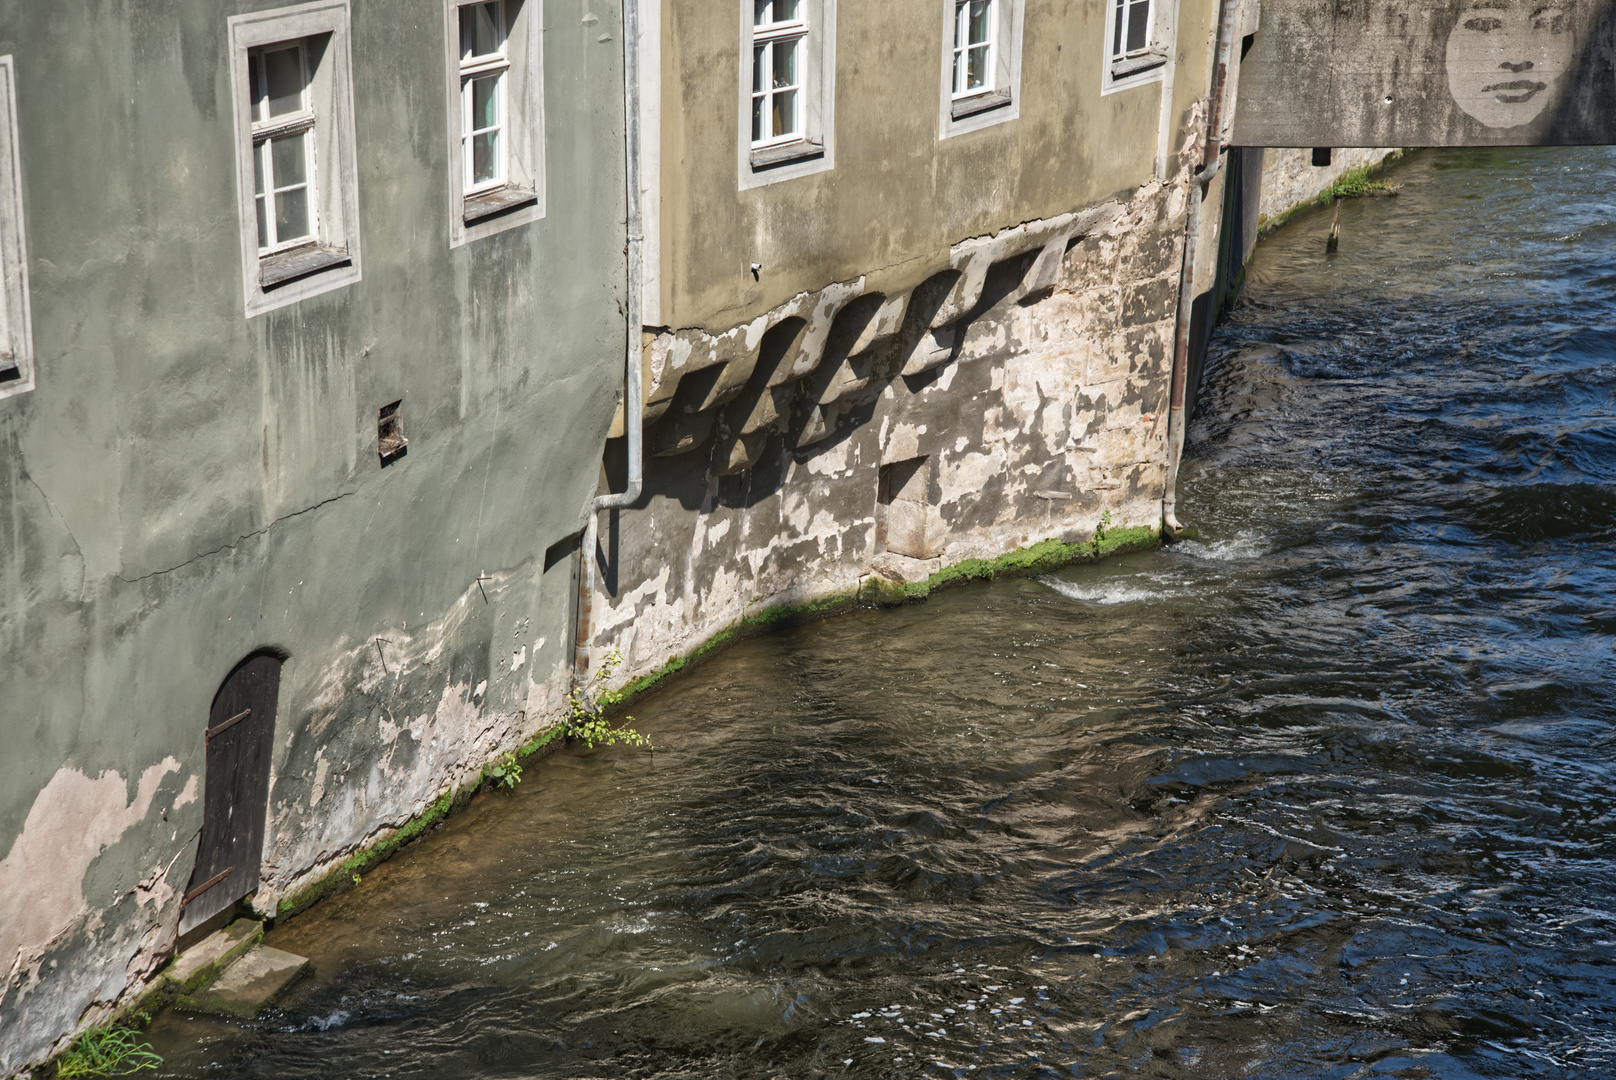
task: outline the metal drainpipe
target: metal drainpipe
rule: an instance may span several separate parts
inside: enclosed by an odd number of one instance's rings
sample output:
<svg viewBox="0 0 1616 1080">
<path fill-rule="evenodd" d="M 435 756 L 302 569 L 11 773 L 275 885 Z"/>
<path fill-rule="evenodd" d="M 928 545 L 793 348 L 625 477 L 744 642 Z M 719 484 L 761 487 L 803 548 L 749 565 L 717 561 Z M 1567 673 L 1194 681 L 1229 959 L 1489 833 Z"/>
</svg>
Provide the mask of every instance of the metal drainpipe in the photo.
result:
<svg viewBox="0 0 1616 1080">
<path fill-rule="evenodd" d="M 643 236 L 640 195 L 640 99 L 637 0 L 622 0 L 626 166 L 627 285 L 624 414 L 628 462 L 628 479 L 626 491 L 594 497 L 591 503 L 581 548 L 582 560 L 574 657 L 574 685 L 581 688 L 587 684 L 591 658 L 592 618 L 599 513 L 604 510 L 628 508 L 638 501 L 643 488 L 642 317 L 642 258 Z"/>
<path fill-rule="evenodd" d="M 1163 502 L 1163 520 L 1168 531 L 1177 532 L 1183 528 L 1176 516 L 1176 486 L 1185 438 L 1188 353 L 1194 297 L 1194 274 L 1201 219 L 1201 208 L 1209 185 L 1218 174 L 1222 166 L 1221 143 L 1222 108 L 1226 89 L 1236 0 L 1221 0 L 1219 34 L 1215 55 L 1217 59 L 1203 162 L 1190 187 L 1184 258 L 1181 274 L 1180 299 L 1170 386 L 1168 432 L 1168 463 Z"/>
</svg>

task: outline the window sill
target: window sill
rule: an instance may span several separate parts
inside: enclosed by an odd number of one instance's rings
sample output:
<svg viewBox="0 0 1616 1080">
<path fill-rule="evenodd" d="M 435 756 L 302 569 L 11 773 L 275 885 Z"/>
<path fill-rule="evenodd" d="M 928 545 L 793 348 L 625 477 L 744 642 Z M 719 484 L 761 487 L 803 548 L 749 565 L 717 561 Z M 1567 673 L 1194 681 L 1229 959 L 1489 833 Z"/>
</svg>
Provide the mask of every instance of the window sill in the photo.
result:
<svg viewBox="0 0 1616 1080">
<path fill-rule="evenodd" d="M 1114 61 L 1111 68 L 1111 75 L 1114 80 L 1134 76 L 1166 65 L 1167 57 L 1164 51 L 1153 50 L 1148 52 Z"/>
<path fill-rule="evenodd" d="M 469 225 L 521 207 L 527 206 L 537 202 L 536 190 L 507 186 L 464 199 L 462 218 L 464 224 Z"/>
<path fill-rule="evenodd" d="M 749 156 L 749 163 L 754 170 L 806 159 L 823 156 L 824 152 L 823 142 L 818 140 L 800 139 L 781 144 L 752 149 Z"/>
<path fill-rule="evenodd" d="M 1001 89 L 954 100 L 951 106 L 951 119 L 957 120 L 1011 105 L 1011 92 L 1007 89 Z"/>
<path fill-rule="evenodd" d="M 259 287 L 266 291 L 332 268 L 351 265 L 352 260 L 347 251 L 316 245 L 309 245 L 264 257 L 259 260 Z"/>
</svg>

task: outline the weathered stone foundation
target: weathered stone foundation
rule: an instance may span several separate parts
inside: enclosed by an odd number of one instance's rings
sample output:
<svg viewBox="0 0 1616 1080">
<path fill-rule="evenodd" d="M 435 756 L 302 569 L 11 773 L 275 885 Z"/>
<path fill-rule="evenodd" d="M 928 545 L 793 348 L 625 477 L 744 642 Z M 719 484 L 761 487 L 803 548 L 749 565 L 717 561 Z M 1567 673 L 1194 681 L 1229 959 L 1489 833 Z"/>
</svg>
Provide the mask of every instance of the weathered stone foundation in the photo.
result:
<svg viewBox="0 0 1616 1080">
<path fill-rule="evenodd" d="M 1187 199 L 1184 184 L 1151 183 L 1120 200 L 956 244 L 940 267 L 907 289 L 870 293 L 863 278 L 800 296 L 752 323 L 722 332 L 661 332 L 650 344 L 646 492 L 638 506 L 602 522 L 600 553 L 606 602 L 597 601 L 594 645 L 622 652 L 621 685 L 642 678 L 761 612 L 853 595 L 889 596 L 946 568 L 1051 541 L 1073 544 L 1110 529 L 1147 537 L 1159 526 L 1167 455 L 1166 411 Z"/>
</svg>

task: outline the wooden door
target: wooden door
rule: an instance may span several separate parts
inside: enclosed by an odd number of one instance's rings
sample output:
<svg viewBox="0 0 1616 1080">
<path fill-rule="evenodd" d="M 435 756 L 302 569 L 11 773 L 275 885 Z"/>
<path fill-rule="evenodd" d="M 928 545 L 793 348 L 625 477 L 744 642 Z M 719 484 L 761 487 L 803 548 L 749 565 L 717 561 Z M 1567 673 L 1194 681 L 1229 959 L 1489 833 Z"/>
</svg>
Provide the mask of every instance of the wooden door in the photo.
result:
<svg viewBox="0 0 1616 1080">
<path fill-rule="evenodd" d="M 186 889 L 179 933 L 185 934 L 256 890 L 264 837 L 268 787 L 281 659 L 260 653 L 242 662 L 226 679 L 216 694 L 207 720 L 203 820 L 194 870 Z"/>
</svg>

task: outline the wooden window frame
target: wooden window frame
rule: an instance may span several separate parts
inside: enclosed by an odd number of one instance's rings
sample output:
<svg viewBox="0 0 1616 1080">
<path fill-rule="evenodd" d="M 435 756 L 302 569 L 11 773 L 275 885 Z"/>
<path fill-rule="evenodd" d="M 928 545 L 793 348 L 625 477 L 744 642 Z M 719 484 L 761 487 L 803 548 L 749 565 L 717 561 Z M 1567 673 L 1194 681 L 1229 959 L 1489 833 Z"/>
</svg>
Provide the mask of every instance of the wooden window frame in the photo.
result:
<svg viewBox="0 0 1616 1080">
<path fill-rule="evenodd" d="M 833 169 L 834 163 L 835 21 L 837 0 L 800 0 L 796 19 L 785 23 L 756 25 L 756 0 L 740 0 L 738 156 L 738 187 L 744 190 Z M 755 66 L 758 47 L 767 47 L 771 63 L 775 45 L 790 41 L 797 50 L 796 131 L 752 141 Z"/>
<path fill-rule="evenodd" d="M 268 114 L 268 73 L 263 58 L 265 53 L 285 50 L 287 43 L 249 49 L 249 79 L 252 59 L 258 59 L 258 85 L 248 87 L 255 104 L 250 110 L 255 174 L 255 213 L 258 199 L 256 176 L 259 168 L 265 178 L 264 205 L 265 226 L 274 236 L 266 246 L 260 230 L 259 259 L 318 242 L 318 179 L 315 141 L 313 134 L 317 119 L 312 103 L 307 41 L 299 40 L 289 45 L 297 50 L 302 81 L 300 110 L 276 118 Z M 280 240 L 275 223 L 274 198 L 282 191 L 298 185 L 277 188 L 272 159 L 272 144 L 275 140 L 299 135 L 303 141 L 305 178 L 302 184 L 307 193 L 308 232 L 287 240 Z M 256 102 L 261 93 L 265 115 L 256 115 Z"/>
<path fill-rule="evenodd" d="M 945 139 L 1019 118 L 1021 63 L 1025 0 L 991 0 L 989 80 L 983 87 L 957 90 L 955 79 L 955 56 L 960 51 L 961 17 L 966 8 L 962 0 L 942 0 L 939 138 Z"/>
<path fill-rule="evenodd" d="M 994 93 L 1001 81 L 995 66 L 999 55 L 1003 50 L 1002 33 L 996 24 L 1002 0 L 954 0 L 954 31 L 951 49 L 951 97 L 954 102 Z M 966 87 L 962 85 L 969 69 L 969 53 L 978 47 L 987 51 L 985 83 L 977 87 Z M 968 11 L 971 5 L 977 3 L 987 4 L 986 37 L 981 43 L 970 40 Z"/>
<path fill-rule="evenodd" d="M 16 67 L 14 55 L 0 56 L 0 400 L 34 390 L 36 380 L 26 246 L 16 103 Z"/>
<path fill-rule="evenodd" d="M 545 216 L 545 134 L 543 86 L 543 0 L 498 0 L 503 34 L 500 53 L 463 59 L 460 47 L 460 12 L 491 0 L 444 0 L 446 61 L 445 104 L 448 121 L 448 149 L 450 209 L 450 246 L 454 248 L 541 219 Z M 497 180 L 477 184 L 472 171 L 469 85 L 472 77 L 500 71 L 500 172 Z"/>
<path fill-rule="evenodd" d="M 492 6 L 496 13 L 496 34 L 499 46 L 494 53 L 475 54 L 468 58 L 462 50 L 459 68 L 461 108 L 461 147 L 463 190 L 468 198 L 505 186 L 509 173 L 509 113 L 508 97 L 511 63 L 508 55 L 509 21 L 505 0 L 477 0 L 477 2 L 458 6 L 457 15 L 462 17 L 468 8 Z M 478 135 L 489 131 L 498 132 L 495 174 L 490 180 L 479 182 L 474 178 L 475 154 L 470 149 L 470 143 Z M 496 123 L 486 128 L 478 128 L 473 113 L 474 83 L 490 77 L 497 79 L 495 90 Z"/>
<path fill-rule="evenodd" d="M 754 17 L 751 56 L 752 86 L 751 94 L 752 106 L 747 115 L 754 118 L 751 146 L 755 151 L 805 139 L 806 106 L 811 90 L 811 76 L 806 63 L 811 25 L 807 18 L 808 0 L 798 0 L 798 18 L 775 24 L 772 17 L 775 0 L 769 0 L 765 7 L 770 13 L 770 22 L 758 25 Z M 764 116 L 771 115 L 774 98 L 785 91 L 795 93 L 792 130 L 779 133 L 769 132 L 758 138 L 755 123 L 757 101 L 761 98 L 765 103 Z M 772 73 L 780 47 L 788 47 L 795 56 L 796 83 L 775 87 L 766 77 L 759 79 L 759 68 Z M 760 62 L 759 55 L 767 52 L 767 60 Z M 758 90 L 759 82 L 765 83 L 763 89 Z"/>
<path fill-rule="evenodd" d="M 1170 0 L 1106 0 L 1106 14 L 1102 92 L 1124 89 L 1161 79 L 1168 64 L 1174 32 L 1175 4 Z M 1119 20 L 1125 13 L 1130 19 L 1138 3 L 1145 4 L 1146 40 L 1141 48 L 1127 49 L 1126 28 Z"/>
<path fill-rule="evenodd" d="M 235 121 L 245 315 L 251 318 L 362 280 L 357 189 L 358 177 L 353 116 L 350 0 L 316 0 L 308 3 L 231 17 L 228 21 L 229 65 Z M 304 124 L 312 235 L 295 241 L 260 249 L 255 184 L 255 156 L 264 139 Z M 291 116 L 260 123 L 254 113 L 248 55 L 299 42 L 305 51 L 307 109 Z"/>
</svg>

